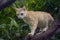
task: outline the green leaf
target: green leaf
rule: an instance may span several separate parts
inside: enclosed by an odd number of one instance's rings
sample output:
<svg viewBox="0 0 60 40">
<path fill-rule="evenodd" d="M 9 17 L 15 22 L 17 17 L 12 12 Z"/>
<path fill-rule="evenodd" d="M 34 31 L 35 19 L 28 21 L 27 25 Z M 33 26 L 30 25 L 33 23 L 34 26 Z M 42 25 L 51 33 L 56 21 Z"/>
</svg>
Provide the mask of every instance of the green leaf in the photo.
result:
<svg viewBox="0 0 60 40">
<path fill-rule="evenodd" d="M 10 17 L 11 21 L 11 26 L 14 26 L 19 27 L 19 26 L 15 20 L 11 18 Z"/>
</svg>

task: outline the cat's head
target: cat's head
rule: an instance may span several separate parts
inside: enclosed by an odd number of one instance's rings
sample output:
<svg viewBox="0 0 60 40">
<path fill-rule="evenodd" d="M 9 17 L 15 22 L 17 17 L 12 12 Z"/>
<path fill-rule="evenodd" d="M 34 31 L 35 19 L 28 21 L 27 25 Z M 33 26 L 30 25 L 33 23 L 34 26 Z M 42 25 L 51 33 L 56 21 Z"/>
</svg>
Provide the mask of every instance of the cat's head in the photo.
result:
<svg viewBox="0 0 60 40">
<path fill-rule="evenodd" d="M 16 16 L 20 19 L 21 18 L 22 19 L 26 17 L 26 12 L 27 14 L 26 7 L 24 6 L 21 8 L 15 8 L 16 14 Z"/>
</svg>

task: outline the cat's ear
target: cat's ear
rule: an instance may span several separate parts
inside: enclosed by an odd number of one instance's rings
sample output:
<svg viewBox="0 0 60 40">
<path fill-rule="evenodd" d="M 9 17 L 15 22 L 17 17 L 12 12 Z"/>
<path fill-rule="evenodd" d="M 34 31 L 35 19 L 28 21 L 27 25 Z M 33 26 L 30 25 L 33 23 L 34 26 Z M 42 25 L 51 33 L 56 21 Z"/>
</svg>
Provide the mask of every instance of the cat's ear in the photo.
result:
<svg viewBox="0 0 60 40">
<path fill-rule="evenodd" d="M 24 7 L 23 5 L 22 10 L 24 10 L 25 12 L 26 9 L 25 5 Z"/>
<path fill-rule="evenodd" d="M 14 8 L 16 12 L 17 11 L 20 10 L 18 8 Z"/>
</svg>

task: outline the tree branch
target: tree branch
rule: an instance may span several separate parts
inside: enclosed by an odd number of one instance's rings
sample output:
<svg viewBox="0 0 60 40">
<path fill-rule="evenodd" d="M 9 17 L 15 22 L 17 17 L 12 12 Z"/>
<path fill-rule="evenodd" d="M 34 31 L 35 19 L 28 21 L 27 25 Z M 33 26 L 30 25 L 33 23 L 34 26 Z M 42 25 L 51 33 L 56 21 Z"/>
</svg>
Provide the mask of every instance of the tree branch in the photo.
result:
<svg viewBox="0 0 60 40">
<path fill-rule="evenodd" d="M 0 0 L 0 10 L 1 10 L 8 6 L 12 4 L 15 0 Z"/>
</svg>

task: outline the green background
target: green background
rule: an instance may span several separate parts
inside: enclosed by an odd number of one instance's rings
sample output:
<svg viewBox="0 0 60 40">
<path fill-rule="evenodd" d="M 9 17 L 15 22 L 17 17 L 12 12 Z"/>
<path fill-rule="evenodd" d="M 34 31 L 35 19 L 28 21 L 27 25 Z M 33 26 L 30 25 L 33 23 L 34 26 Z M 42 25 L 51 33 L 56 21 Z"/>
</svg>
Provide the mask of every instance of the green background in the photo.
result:
<svg viewBox="0 0 60 40">
<path fill-rule="evenodd" d="M 48 12 L 54 17 L 55 20 L 57 14 L 57 10 L 55 9 L 59 8 L 60 4 L 60 0 L 16 0 L 15 3 L 14 3 L 8 7 L 3 10 L 0 11 L 0 40 L 24 40 L 24 38 L 28 33 L 29 31 L 30 33 L 30 26 L 27 24 L 21 19 L 18 20 L 16 17 L 16 13 L 14 9 L 15 7 L 19 8 L 23 6 L 24 5 L 25 5 L 27 10 L 41 11 Z M 52 37 L 47 40 L 60 40 L 60 34 L 57 34 Z"/>
</svg>

